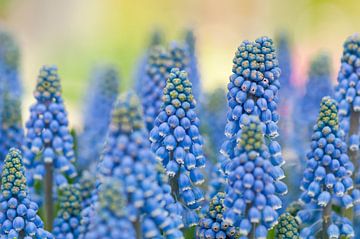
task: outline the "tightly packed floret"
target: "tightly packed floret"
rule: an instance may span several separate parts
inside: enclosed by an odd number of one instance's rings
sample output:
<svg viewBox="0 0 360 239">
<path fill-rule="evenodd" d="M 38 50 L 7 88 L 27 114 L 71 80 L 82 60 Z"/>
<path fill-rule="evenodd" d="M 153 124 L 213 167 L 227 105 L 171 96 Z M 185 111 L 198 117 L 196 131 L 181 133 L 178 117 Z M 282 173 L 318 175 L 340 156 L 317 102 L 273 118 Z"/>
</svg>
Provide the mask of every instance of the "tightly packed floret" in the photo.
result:
<svg viewBox="0 0 360 239">
<path fill-rule="evenodd" d="M 146 125 L 146 126 L 149 131 L 153 128 L 154 124 L 154 120 L 161 110 L 163 91 L 166 85 L 166 81 L 170 72 L 173 67 L 177 67 L 181 69 L 185 69 L 188 64 L 188 57 L 186 49 L 182 46 L 176 43 L 172 43 L 169 48 L 165 48 L 161 46 L 155 46 L 150 49 L 147 63 L 146 72 L 147 77 L 143 81 L 141 95 L 142 103 Z"/>
<path fill-rule="evenodd" d="M 62 186 L 68 183 L 65 176 L 72 178 L 78 175 L 73 164 L 75 160 L 73 148 L 73 138 L 69 131 L 67 115 L 61 94 L 60 80 L 55 66 L 45 66 L 41 68 L 34 93 L 36 101 L 30 108 L 30 117 L 26 124 L 26 132 L 24 152 L 24 162 L 26 166 L 31 172 L 31 179 L 35 179 L 42 180 L 45 174 L 45 164 L 51 164 L 54 169 L 55 182 L 57 186 Z"/>
<path fill-rule="evenodd" d="M 279 78 L 280 76 L 280 70 L 272 40 L 266 37 L 262 37 L 253 42 L 245 41 L 238 47 L 233 60 L 233 73 L 230 77 L 230 81 L 228 84 L 228 92 L 227 96 L 228 100 L 229 111 L 227 115 L 227 123 L 225 129 L 225 134 L 227 138 L 222 147 L 221 153 L 229 159 L 223 166 L 223 169 L 226 173 L 226 165 L 234 156 L 234 149 L 236 148 L 238 133 L 243 125 L 247 124 L 250 116 L 257 116 L 266 126 L 265 136 L 273 138 L 278 136 L 278 128 L 277 123 L 279 119 L 279 115 L 277 111 L 278 93 L 280 86 Z M 271 141 L 270 145 L 272 157 L 272 164 L 281 166 L 284 162 L 281 153 L 281 146 L 275 141 Z"/>
<path fill-rule="evenodd" d="M 235 150 L 235 156 L 231 161 L 229 165 L 228 184 L 229 184 L 225 205 L 227 209 L 225 215 L 225 221 L 232 225 L 239 227 L 240 234 L 244 236 L 255 236 L 255 238 L 266 238 L 268 230 L 276 225 L 278 217 L 278 210 L 283 206 L 279 196 L 287 193 L 287 186 L 281 180 L 285 175 L 279 166 L 273 166 L 270 160 L 270 151 L 264 140 L 265 126 L 254 116 L 249 118 L 248 124 L 244 125 L 240 133 L 240 137 L 237 148 Z"/>
<path fill-rule="evenodd" d="M 192 86 L 185 71 L 181 71 L 177 68 L 174 68 L 169 75 L 166 86 L 164 90 L 163 103 L 161 110 L 155 121 L 155 125 L 150 134 L 150 139 L 152 143 L 152 149 L 165 168 L 167 174 L 170 178 L 170 183 L 172 186 L 172 192 L 176 199 L 179 199 L 186 208 L 193 210 L 199 208 L 204 197 L 201 191 L 198 187 L 204 182 L 204 177 L 200 169 L 205 166 L 205 159 L 202 148 L 203 140 L 199 132 L 199 120 L 195 111 L 195 102 L 192 93 Z"/>
<path fill-rule="evenodd" d="M 53 231 L 53 235 L 58 239 L 69 239 L 67 238 L 78 239 L 80 231 L 79 230 L 81 211 L 82 209 L 81 204 L 82 200 L 80 191 L 77 185 L 67 185 L 61 190 L 61 194 L 59 198 L 59 210 L 57 216 L 54 221 Z"/>
<path fill-rule="evenodd" d="M 95 189 L 95 177 L 88 172 L 89 171 L 84 171 L 82 174 L 80 179 L 79 180 L 79 186 L 81 195 L 82 203 L 81 201 L 82 209 L 84 209 L 90 206 L 91 205 L 93 192 Z"/>
<path fill-rule="evenodd" d="M 4 107 L 2 110 L 2 119 L 0 131 L 0 155 L 1 161 L 5 158 L 8 151 L 13 147 L 20 148 L 23 142 L 23 137 L 24 137 L 22 125 L 20 100 L 16 97 L 8 93 L 4 93 Z"/>
<path fill-rule="evenodd" d="M 92 210 L 91 215 L 87 220 L 89 220 L 89 230 L 83 234 L 78 238 L 89 239 L 135 239 L 136 237 L 135 231 L 133 226 L 127 215 L 125 207 L 126 205 L 126 198 L 124 198 L 124 194 L 121 183 L 116 178 L 106 178 L 102 183 L 97 190 L 98 196 L 96 202 L 90 210 Z"/>
<path fill-rule="evenodd" d="M 79 137 L 79 150 L 78 165 L 81 169 L 85 169 L 96 162 L 100 155 L 110 120 L 112 107 L 118 94 L 119 84 L 118 71 L 111 66 L 97 66 L 94 70 L 91 76 L 89 87 L 86 94 L 85 103 L 83 125 L 84 125 L 82 134 Z"/>
<path fill-rule="evenodd" d="M 278 225 L 276 225 L 275 230 L 275 238 L 280 239 L 298 239 L 299 237 L 299 225 L 294 216 L 293 216 L 289 213 L 287 212 L 279 216 L 278 222 L 279 221 Z"/>
<path fill-rule="evenodd" d="M 227 222 L 223 219 L 225 209 L 224 205 L 225 193 L 220 192 L 211 199 L 209 207 L 204 217 L 200 219 L 199 223 L 196 229 L 196 239 L 234 239 L 239 237 L 238 230 L 233 226 L 232 226 Z"/>
<path fill-rule="evenodd" d="M 159 185 L 157 178 L 156 160 L 155 155 L 151 152 L 148 140 L 148 134 L 144 126 L 141 109 L 138 98 L 131 92 L 124 95 L 116 102 L 112 113 L 112 117 L 102 159 L 99 165 L 100 180 L 107 177 L 115 177 L 120 181 L 124 188 L 124 197 L 128 199 L 126 206 L 128 214 L 128 218 L 134 223 L 140 222 L 143 226 L 143 238 L 158 238 L 162 235 L 166 238 L 184 238 L 179 228 L 183 226 L 181 219 L 174 209 L 174 201 L 170 194 L 170 188 L 168 184 Z"/>
<path fill-rule="evenodd" d="M 303 193 L 301 197 L 302 201 L 307 204 L 309 212 L 303 210 L 298 213 L 301 223 L 307 223 L 312 220 L 308 220 L 305 218 L 314 218 L 314 215 L 305 217 L 304 213 L 314 212 L 319 211 L 324 213 L 323 217 L 330 217 L 332 204 L 336 204 L 342 208 L 347 209 L 353 207 L 355 203 L 359 203 L 359 196 L 351 196 L 351 191 L 354 186 L 351 176 L 353 172 L 354 168 L 347 154 L 347 148 L 346 144 L 339 135 L 339 130 L 338 113 L 336 101 L 328 97 L 324 97 L 321 103 L 319 116 L 317 123 L 314 127 L 314 131 L 312 137 L 311 150 L 307 155 L 307 161 L 301 186 Z M 310 227 L 306 227 L 303 231 L 302 234 L 308 231 Z M 330 215 L 325 215 L 327 209 Z M 310 206 L 313 210 L 309 210 Z M 343 235 L 348 237 L 348 234 Z"/>
<path fill-rule="evenodd" d="M 54 238 L 51 234 L 43 229 L 43 223 L 41 219 L 37 214 L 38 210 L 38 205 L 30 199 L 26 184 L 25 169 L 23 165 L 21 152 L 19 150 L 12 148 L 9 152 L 5 159 L 1 178 L 0 213 L 0 238 L 5 239 L 21 238 L 28 239 L 34 238 L 39 239 L 50 239 Z"/>
</svg>

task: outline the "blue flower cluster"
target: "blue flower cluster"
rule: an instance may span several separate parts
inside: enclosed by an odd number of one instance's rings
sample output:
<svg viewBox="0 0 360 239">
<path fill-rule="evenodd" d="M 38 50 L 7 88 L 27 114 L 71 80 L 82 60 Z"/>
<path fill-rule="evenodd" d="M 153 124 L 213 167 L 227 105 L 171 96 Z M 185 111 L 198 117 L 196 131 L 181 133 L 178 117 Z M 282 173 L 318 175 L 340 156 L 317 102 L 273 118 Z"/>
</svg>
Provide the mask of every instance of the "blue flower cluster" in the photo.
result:
<svg viewBox="0 0 360 239">
<path fill-rule="evenodd" d="M 5 93 L 3 98 L 4 106 L 2 110 L 2 119 L 0 130 L 0 158 L 3 159 L 5 158 L 8 151 L 13 147 L 20 148 L 23 142 L 24 135 L 23 131 L 21 115 L 21 104 L 20 100 L 16 97 L 7 92 Z M 2 161 L 1 164 L 2 166 Z"/>
<path fill-rule="evenodd" d="M 37 214 L 38 210 L 38 205 L 30 199 L 28 192 L 26 183 L 25 170 L 23 165 L 21 152 L 13 147 L 9 152 L 5 159 L 1 177 L 0 214 L 0 238 L 9 239 L 17 238 L 32 239 L 53 239 L 54 237 L 48 232 L 43 229 L 43 223 L 41 219 Z"/>
<path fill-rule="evenodd" d="M 83 171 L 80 179 L 79 180 L 79 184 L 82 202 L 81 203 L 82 210 L 90 206 L 92 202 L 93 191 L 95 190 L 95 179 L 91 174 L 91 173 L 87 171 Z"/>
<path fill-rule="evenodd" d="M 119 88 L 119 79 L 117 70 L 113 67 L 104 65 L 105 66 L 97 66 L 91 75 L 91 78 L 88 89 L 86 93 L 83 124 L 83 132 L 79 135 L 78 142 L 79 147 L 78 152 L 78 159 L 77 163 L 80 169 L 84 170 L 96 163 L 101 153 L 106 133 L 110 120 L 112 107 L 118 94 Z"/>
<path fill-rule="evenodd" d="M 331 73 L 331 68 L 330 59 L 328 55 L 324 53 L 320 53 L 311 61 L 310 68 L 308 75 L 308 80 L 306 86 L 305 93 L 300 102 L 299 110 L 296 113 L 294 117 L 296 126 L 303 129 L 298 136 L 299 139 L 305 140 L 310 138 L 312 131 L 312 127 L 316 121 L 316 116 L 318 112 L 318 107 L 321 101 L 322 97 L 332 95 Z M 303 148 L 299 150 L 299 153 L 303 152 Z"/>
<path fill-rule="evenodd" d="M 204 182 L 204 177 L 200 169 L 204 167 L 206 160 L 203 153 L 203 140 L 199 132 L 199 120 L 195 111 L 195 102 L 192 93 L 192 86 L 185 71 L 181 71 L 177 68 L 174 68 L 169 75 L 166 86 L 164 90 L 163 103 L 161 110 L 155 121 L 155 125 L 150 134 L 150 139 L 152 143 L 152 149 L 165 168 L 172 187 L 172 193 L 175 199 L 182 201 L 183 206 L 191 210 L 199 209 L 204 198 L 199 186 Z"/>
<path fill-rule="evenodd" d="M 286 212 L 286 213 L 281 214 L 278 220 L 279 222 L 275 229 L 275 238 L 280 239 L 299 239 L 299 225 L 294 216 L 293 217 L 290 213 Z"/>
<path fill-rule="evenodd" d="M 95 203 L 91 209 L 90 217 L 86 219 L 89 226 L 87 231 L 80 235 L 79 239 L 132 239 L 136 239 L 136 234 L 133 226 L 127 215 L 125 208 L 126 204 L 126 198 L 123 197 L 124 193 L 122 190 L 123 188 L 120 182 L 114 178 L 108 178 L 103 180 L 103 181 L 97 190 L 98 197 Z"/>
<path fill-rule="evenodd" d="M 201 99 L 202 91 L 201 83 L 200 74 L 198 67 L 198 62 L 196 54 L 196 39 L 193 31 L 192 30 L 188 30 L 185 35 L 185 41 L 187 45 L 189 58 L 188 68 L 189 66 L 188 73 L 189 71 L 190 80 L 193 86 L 193 93 L 196 99 Z"/>
<path fill-rule="evenodd" d="M 119 179 L 124 188 L 127 201 L 126 207 L 129 219 L 136 224 L 140 222 L 144 226 L 142 229 L 142 234 L 144 238 L 159 238 L 162 234 L 166 238 L 184 238 L 180 229 L 183 225 L 181 218 L 177 213 L 177 208 L 170 193 L 170 188 L 168 184 L 159 185 L 157 178 L 156 160 L 155 155 L 151 152 L 148 140 L 148 133 L 144 126 L 140 104 L 134 93 L 131 92 L 124 95 L 115 103 L 112 114 L 112 118 L 102 158 L 98 167 L 100 182 L 102 178 L 113 177 Z"/>
<path fill-rule="evenodd" d="M 293 86 L 291 81 L 292 67 L 292 57 L 291 53 L 290 40 L 288 34 L 285 32 L 280 32 L 276 39 L 277 47 L 278 58 L 279 62 L 279 66 L 281 70 L 281 75 L 282 95 L 291 97 L 290 93 L 291 95 L 293 88 Z"/>
<path fill-rule="evenodd" d="M 67 185 L 61 190 L 61 194 L 59 198 L 59 210 L 57 216 L 54 221 L 53 231 L 53 235 L 58 239 L 76 239 L 79 237 L 80 231 L 79 229 L 81 212 L 82 206 L 81 207 L 82 200 L 80 191 L 78 185 Z"/>
<path fill-rule="evenodd" d="M 283 206 L 279 196 L 287 193 L 287 186 L 280 180 L 285 177 L 282 169 L 278 166 L 274 166 L 271 161 L 271 148 L 266 145 L 264 139 L 264 134 L 267 127 L 255 116 L 251 116 L 247 124 L 243 126 L 240 135 L 241 135 L 237 146 L 234 150 L 234 156 L 229 165 L 228 183 L 229 185 L 225 202 L 226 209 L 225 220 L 231 225 L 237 226 L 241 235 L 246 236 L 252 236 L 258 238 L 266 238 L 268 230 L 276 225 L 278 217 L 278 210 Z"/>
<path fill-rule="evenodd" d="M 159 113 L 161 108 L 162 102 L 163 89 L 165 88 L 168 75 L 173 67 L 177 67 L 181 69 L 186 69 L 188 62 L 188 57 L 186 49 L 180 45 L 176 43 L 172 43 L 169 48 L 165 48 L 161 46 L 157 45 L 150 49 L 148 59 L 146 70 L 146 76 L 142 85 L 141 97 L 145 120 L 147 129 L 150 131 L 154 125 L 154 121 L 156 117 Z"/>
<path fill-rule="evenodd" d="M 22 142 L 23 136 L 21 117 L 21 84 L 19 74 L 19 50 L 17 44 L 9 33 L 0 30 L 0 158 L 2 163 L 8 151 L 12 147 L 20 147 Z"/>
<path fill-rule="evenodd" d="M 339 136 L 339 132 L 338 113 L 336 101 L 328 97 L 324 97 L 321 103 L 319 116 L 312 135 L 311 150 L 307 155 L 307 161 L 301 186 L 303 193 L 300 200 L 307 205 L 307 210 L 311 211 L 316 213 L 316 209 L 322 213 L 323 221 L 331 220 L 332 209 L 331 209 L 333 203 L 345 209 L 353 207 L 354 204 L 360 202 L 360 194 L 355 190 L 353 194 L 350 193 L 354 186 L 351 176 L 353 172 L 354 167 L 347 154 L 347 148 L 346 144 Z M 313 221 L 306 219 L 310 216 L 305 217 L 304 211 L 299 211 L 298 216 L 303 225 Z M 301 235 L 307 234 L 310 229 L 306 226 Z M 350 236 L 345 231 L 343 236 Z M 338 220 L 342 225 L 344 220 Z M 313 230 L 310 235 L 314 235 Z M 329 237 L 332 238 L 330 234 L 328 233 Z M 326 230 L 330 230 L 329 226 Z"/>
<path fill-rule="evenodd" d="M 205 216 L 199 220 L 199 224 L 196 229 L 196 239 L 232 239 L 239 238 L 239 234 L 237 228 L 231 225 L 223 219 L 225 209 L 224 205 L 225 193 L 220 192 L 211 199 L 210 204 Z"/>
<path fill-rule="evenodd" d="M 65 176 L 72 178 L 78 175 L 73 164 L 75 157 L 73 147 L 73 139 L 69 131 L 67 115 L 61 94 L 61 89 L 60 80 L 55 66 L 45 66 L 41 68 L 34 93 L 36 103 L 31 106 L 30 111 L 30 117 L 26 124 L 26 130 L 24 160 L 25 165 L 32 173 L 32 179 L 36 179 L 41 180 L 45 174 L 45 164 L 51 164 L 54 169 L 54 173 L 56 185 L 61 186 L 68 184 Z"/>
<path fill-rule="evenodd" d="M 223 169 L 226 173 L 226 166 L 231 159 L 235 157 L 234 153 L 237 143 L 238 133 L 243 126 L 249 122 L 250 115 L 257 116 L 265 124 L 266 128 L 265 135 L 272 139 L 278 136 L 278 128 L 277 123 L 279 119 L 279 115 L 277 111 L 278 93 L 280 86 L 279 78 L 280 76 L 280 70 L 276 56 L 272 40 L 266 37 L 260 37 L 255 42 L 245 41 L 238 47 L 233 60 L 233 73 L 230 77 L 230 81 L 228 84 L 228 101 L 229 111 L 227 115 L 227 123 L 225 129 L 225 134 L 227 138 L 222 147 L 221 152 L 228 160 L 224 161 Z M 283 165 L 284 163 L 281 153 L 281 146 L 274 140 L 270 142 L 271 161 L 275 165 Z"/>
</svg>

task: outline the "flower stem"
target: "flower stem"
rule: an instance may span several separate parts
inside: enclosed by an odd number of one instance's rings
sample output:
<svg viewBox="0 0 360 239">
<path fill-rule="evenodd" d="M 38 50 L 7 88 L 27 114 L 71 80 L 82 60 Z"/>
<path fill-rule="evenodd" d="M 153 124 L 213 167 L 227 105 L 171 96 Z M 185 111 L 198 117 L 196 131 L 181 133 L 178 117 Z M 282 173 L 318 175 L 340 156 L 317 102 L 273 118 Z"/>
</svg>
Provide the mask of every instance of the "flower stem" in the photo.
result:
<svg viewBox="0 0 360 239">
<path fill-rule="evenodd" d="M 171 187 L 171 194 L 175 200 L 176 201 L 180 200 L 179 199 L 179 184 L 178 186 L 179 173 L 176 173 L 174 177 L 170 177 L 169 179 L 169 183 Z M 170 151 L 169 158 L 170 161 L 173 160 L 173 151 Z"/>
<path fill-rule="evenodd" d="M 255 230 L 256 232 L 256 223 L 253 223 L 252 226 L 251 231 L 248 237 L 250 239 L 254 239 L 257 237 L 255 237 L 256 235 Z"/>
<path fill-rule="evenodd" d="M 53 219 L 53 208 L 54 210 L 53 201 L 53 167 L 52 163 L 45 163 L 45 172 L 46 170 L 45 177 L 45 210 L 46 226 L 46 230 L 51 231 L 52 231 Z"/>
<path fill-rule="evenodd" d="M 139 217 L 133 224 L 134 224 L 134 226 L 136 234 L 136 239 L 141 239 L 143 238 L 142 233 L 141 225 Z"/>
<path fill-rule="evenodd" d="M 322 220 L 323 218 L 322 233 L 322 239 L 329 239 L 327 232 L 327 230 L 331 223 L 331 215 L 332 205 L 330 201 L 326 206 L 323 211 L 323 215 Z"/>
</svg>

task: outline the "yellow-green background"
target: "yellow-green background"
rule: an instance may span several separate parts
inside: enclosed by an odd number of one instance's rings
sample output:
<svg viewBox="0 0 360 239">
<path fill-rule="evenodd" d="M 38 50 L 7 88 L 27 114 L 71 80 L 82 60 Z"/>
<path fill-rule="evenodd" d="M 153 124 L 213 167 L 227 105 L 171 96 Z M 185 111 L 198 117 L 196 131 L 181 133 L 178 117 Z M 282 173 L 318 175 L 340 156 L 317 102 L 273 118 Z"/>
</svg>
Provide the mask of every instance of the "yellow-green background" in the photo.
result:
<svg viewBox="0 0 360 239">
<path fill-rule="evenodd" d="M 242 40 L 255 38 L 262 35 L 274 36 L 278 30 L 288 30 L 294 43 L 294 63 L 296 67 L 293 79 L 300 87 L 306 79 L 307 62 L 312 55 L 322 49 L 326 49 L 331 53 L 334 65 L 334 82 L 343 42 L 347 36 L 360 30 L 360 4 L 359 0 L 219 0 L 52 0 L 0 0 L 0 25 L 13 32 L 22 48 L 22 77 L 25 84 L 24 108 L 32 102 L 31 94 L 39 67 L 44 64 L 54 64 L 58 65 L 63 83 L 63 92 L 73 123 L 77 124 L 82 97 L 86 92 L 86 81 L 89 77 L 89 71 L 95 62 L 112 62 L 118 66 L 122 74 L 121 85 L 124 91 L 133 81 L 132 74 L 135 63 L 146 45 L 149 34 L 155 27 L 163 29 L 168 40 L 179 38 L 185 28 L 192 27 L 198 39 L 198 50 L 203 86 L 207 91 L 219 85 L 225 86 L 231 70 L 233 53 Z"/>
</svg>

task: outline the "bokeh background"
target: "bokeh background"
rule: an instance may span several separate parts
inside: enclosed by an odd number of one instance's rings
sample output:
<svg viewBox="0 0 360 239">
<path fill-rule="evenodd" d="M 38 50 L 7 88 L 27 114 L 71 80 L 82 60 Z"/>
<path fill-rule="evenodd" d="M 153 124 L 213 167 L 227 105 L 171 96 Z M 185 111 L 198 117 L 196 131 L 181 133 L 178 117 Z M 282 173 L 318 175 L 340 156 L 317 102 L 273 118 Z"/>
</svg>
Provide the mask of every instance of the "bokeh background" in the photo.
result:
<svg viewBox="0 0 360 239">
<path fill-rule="evenodd" d="M 219 86 L 225 87 L 231 72 L 233 54 L 237 46 L 245 39 L 253 40 L 262 35 L 273 37 L 280 31 L 288 31 L 292 41 L 294 71 L 292 77 L 297 86 L 297 90 L 301 91 L 307 77 L 308 60 L 320 50 L 327 50 L 331 55 L 333 63 L 333 80 L 335 84 L 342 48 L 342 44 L 346 37 L 360 30 L 360 4 L 358 0 L 233 0 L 116 0 L 0 0 L 0 26 L 12 32 L 19 42 L 22 52 L 22 77 L 25 87 L 24 110 L 33 102 L 31 95 L 39 68 L 44 64 L 58 64 L 63 86 L 63 93 L 70 113 L 71 123 L 78 124 L 76 118 L 80 115 L 81 105 L 91 68 L 98 62 L 110 62 L 116 65 L 121 73 L 121 90 L 130 87 L 133 82 L 133 74 L 137 62 L 147 45 L 150 33 L 156 28 L 164 30 L 167 40 L 180 39 L 185 29 L 190 28 L 194 29 L 197 39 L 197 45 L 203 88 L 209 90 Z"/>
</svg>

